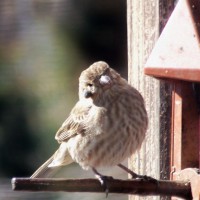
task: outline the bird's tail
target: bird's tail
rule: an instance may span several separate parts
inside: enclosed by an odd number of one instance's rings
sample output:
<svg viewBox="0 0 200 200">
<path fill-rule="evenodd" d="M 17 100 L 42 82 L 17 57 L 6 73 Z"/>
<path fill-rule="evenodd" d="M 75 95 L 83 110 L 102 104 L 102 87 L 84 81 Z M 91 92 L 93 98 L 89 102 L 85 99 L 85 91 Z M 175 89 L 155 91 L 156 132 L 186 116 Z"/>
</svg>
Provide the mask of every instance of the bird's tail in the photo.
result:
<svg viewBox="0 0 200 200">
<path fill-rule="evenodd" d="M 56 173 L 62 166 L 67 165 L 72 163 L 73 161 L 68 151 L 67 147 L 65 143 L 62 143 L 57 151 L 41 166 L 34 172 L 30 178 L 46 178 L 54 176 Z"/>
<path fill-rule="evenodd" d="M 54 176 L 59 168 L 59 167 L 52 168 L 48 167 L 50 163 L 54 160 L 54 155 L 53 155 L 33 173 L 30 178 L 46 178 Z"/>
</svg>

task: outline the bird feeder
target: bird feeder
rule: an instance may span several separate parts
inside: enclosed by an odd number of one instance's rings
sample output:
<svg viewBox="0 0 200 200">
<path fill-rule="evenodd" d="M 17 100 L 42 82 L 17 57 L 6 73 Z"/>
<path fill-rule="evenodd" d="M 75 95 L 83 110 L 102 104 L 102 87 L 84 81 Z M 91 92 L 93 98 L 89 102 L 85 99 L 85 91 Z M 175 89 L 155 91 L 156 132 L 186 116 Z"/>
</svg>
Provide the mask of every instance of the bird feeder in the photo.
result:
<svg viewBox="0 0 200 200">
<path fill-rule="evenodd" d="M 179 176 L 182 169 L 189 168 L 200 168 L 200 0 L 179 0 L 156 44 L 145 66 L 144 73 L 148 75 L 173 82 L 172 96 L 171 103 L 172 107 L 171 114 L 171 145 L 170 150 L 171 164 L 171 177 L 169 178 L 176 180 Z M 196 189 L 195 197 L 200 197 L 200 178 L 198 174 L 197 183 L 192 187 L 193 192 Z"/>
</svg>

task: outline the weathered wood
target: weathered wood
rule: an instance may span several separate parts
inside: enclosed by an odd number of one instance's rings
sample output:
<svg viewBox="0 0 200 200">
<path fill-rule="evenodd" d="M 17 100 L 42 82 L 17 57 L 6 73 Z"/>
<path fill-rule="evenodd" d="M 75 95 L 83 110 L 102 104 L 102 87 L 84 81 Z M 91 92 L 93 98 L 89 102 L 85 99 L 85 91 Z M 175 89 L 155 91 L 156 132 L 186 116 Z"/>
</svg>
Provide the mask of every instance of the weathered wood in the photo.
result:
<svg viewBox="0 0 200 200">
<path fill-rule="evenodd" d="M 159 126 L 160 122 L 159 117 L 159 111 L 160 99 L 159 94 L 160 88 L 159 81 L 144 75 L 143 67 L 150 53 L 159 34 L 159 14 L 158 12 L 159 2 L 154 0 L 127 0 L 127 6 L 128 40 L 128 68 L 129 82 L 141 92 L 145 100 L 149 119 L 149 124 L 146 139 L 142 146 L 140 151 L 131 158 L 129 160 L 129 167 L 140 174 L 145 174 L 150 175 L 154 177 L 159 178 L 160 170 L 160 154 L 159 143 L 160 139 L 159 132 Z M 149 199 L 149 197 L 144 198 L 142 197 L 130 196 L 130 200 L 137 199 Z M 158 197 L 151 197 L 151 199 L 158 199 Z"/>
<path fill-rule="evenodd" d="M 129 82 L 143 94 L 145 100 L 149 118 L 149 128 L 147 134 L 146 140 L 142 146 L 141 150 L 129 160 L 129 167 L 141 174 L 145 174 L 165 179 L 169 179 L 170 169 L 169 165 L 170 161 L 169 153 L 170 151 L 170 137 L 171 97 L 172 85 L 163 81 L 161 82 L 152 78 L 145 76 L 144 75 L 143 67 L 160 33 L 167 21 L 174 7 L 175 0 L 140 0 L 142 1 L 134 0 L 127 0 L 127 14 L 128 36 L 128 60 Z M 130 199 L 141 199 L 140 197 L 131 196 Z M 148 199 L 158 199 L 158 197 L 148 197 Z M 142 199 L 147 199 L 146 197 Z"/>
<path fill-rule="evenodd" d="M 168 181 L 146 180 L 141 179 L 131 180 L 109 179 L 106 182 L 106 183 L 110 193 L 114 193 L 135 194 L 144 196 L 149 195 L 159 195 L 176 196 L 181 197 L 187 199 L 191 199 L 191 190 L 189 182 L 182 182 Z M 106 192 L 104 188 L 97 179 L 49 179 L 39 178 L 35 179 L 25 178 L 12 178 L 12 186 L 13 190 L 22 191 L 34 191 L 38 192 L 45 191 L 51 191 L 58 192 L 56 191 L 75 192 L 93 192 L 97 193 L 102 192 L 100 193 Z"/>
<path fill-rule="evenodd" d="M 191 189 L 192 195 L 192 199 L 195 200 L 199 200 L 200 198 L 200 178 L 199 169 L 191 168 L 187 168 L 185 169 L 178 172 L 180 173 L 177 173 L 177 177 L 176 175 L 177 180 L 190 180 Z"/>
<path fill-rule="evenodd" d="M 161 82 L 160 80 L 160 148 L 160 179 L 164 180 L 168 180 L 170 177 L 171 172 L 170 161 L 170 157 L 171 137 L 171 125 L 172 103 L 172 98 L 173 82 L 169 81 L 162 80 Z M 175 0 L 159 0 L 159 27 L 160 33 L 161 33 L 167 22 L 175 6 Z M 164 200 L 169 200 L 170 198 L 166 196 L 163 196 L 159 199 Z"/>
</svg>

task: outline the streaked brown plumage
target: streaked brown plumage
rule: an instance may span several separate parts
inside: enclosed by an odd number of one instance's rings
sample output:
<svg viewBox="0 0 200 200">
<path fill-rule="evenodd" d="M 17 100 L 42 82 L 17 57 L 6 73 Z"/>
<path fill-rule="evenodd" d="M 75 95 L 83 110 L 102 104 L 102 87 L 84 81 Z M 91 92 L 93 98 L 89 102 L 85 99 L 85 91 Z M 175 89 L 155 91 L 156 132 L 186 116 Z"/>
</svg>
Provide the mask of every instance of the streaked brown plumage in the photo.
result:
<svg viewBox="0 0 200 200">
<path fill-rule="evenodd" d="M 35 172 L 31 177 L 32 178 L 49 176 L 54 168 L 68 164 L 74 161 L 78 163 L 83 169 L 91 169 L 97 174 L 96 168 L 101 167 L 108 167 L 116 165 L 122 168 L 121 162 L 128 157 L 132 155 L 135 151 L 139 149 L 145 137 L 147 126 L 147 114 L 145 108 L 143 99 L 140 93 L 134 88 L 114 70 L 109 67 L 107 63 L 101 61 L 93 64 L 87 69 L 82 72 L 79 79 L 79 100 L 74 107 L 66 120 L 56 134 L 55 138 L 61 145 L 54 155 Z"/>
</svg>

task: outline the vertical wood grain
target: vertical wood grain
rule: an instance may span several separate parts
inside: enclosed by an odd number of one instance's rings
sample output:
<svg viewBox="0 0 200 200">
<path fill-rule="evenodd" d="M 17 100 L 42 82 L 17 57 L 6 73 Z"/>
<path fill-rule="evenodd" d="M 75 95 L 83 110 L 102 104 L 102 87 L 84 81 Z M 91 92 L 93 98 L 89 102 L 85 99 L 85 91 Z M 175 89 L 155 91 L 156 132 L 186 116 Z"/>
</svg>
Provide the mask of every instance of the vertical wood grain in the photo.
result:
<svg viewBox="0 0 200 200">
<path fill-rule="evenodd" d="M 154 177 L 159 178 L 159 171 L 160 173 L 159 164 L 160 153 L 159 140 L 160 139 L 159 132 L 159 110 L 160 100 L 159 93 L 160 87 L 159 82 L 153 78 L 145 76 L 143 70 L 144 65 L 158 37 L 159 33 L 159 2 L 154 0 L 127 0 L 127 12 L 128 34 L 128 70 L 129 82 L 141 92 L 145 100 L 149 119 L 149 124 L 146 139 L 141 148 L 139 152 L 138 152 L 129 159 L 129 167 L 131 168 L 139 174 L 150 175 Z M 157 199 L 160 197 L 146 197 L 130 196 L 130 200 L 137 199 Z"/>
<path fill-rule="evenodd" d="M 170 104 L 171 98 L 171 85 L 163 81 L 161 82 L 153 78 L 145 76 L 143 69 L 145 63 L 152 50 L 155 43 L 171 12 L 172 12 L 174 0 L 166 0 L 168 1 L 160 0 L 127 0 L 127 15 L 128 37 L 128 70 L 129 82 L 141 92 L 145 100 L 149 119 L 149 124 L 146 139 L 139 151 L 129 159 L 129 168 L 131 168 L 139 174 L 143 174 L 150 175 L 156 178 L 161 178 L 169 179 L 169 150 L 170 120 L 171 108 Z M 160 197 L 146 197 L 130 196 L 130 200 L 137 199 L 160 199 Z M 160 159 L 164 159 L 161 162 Z"/>
</svg>

